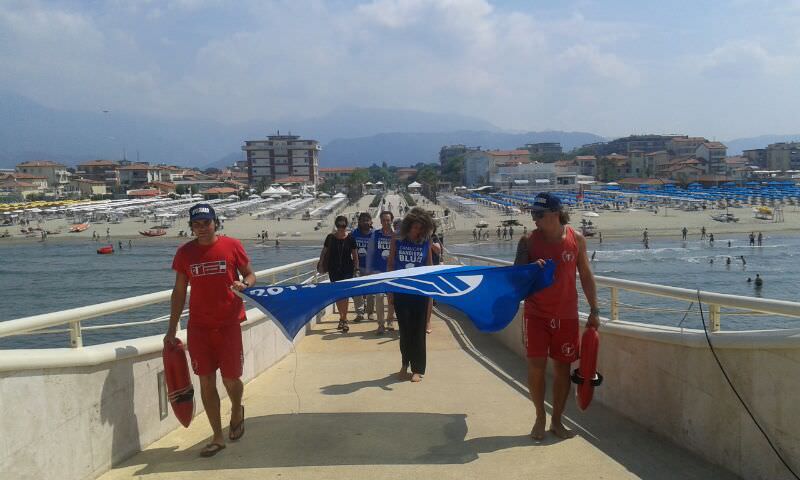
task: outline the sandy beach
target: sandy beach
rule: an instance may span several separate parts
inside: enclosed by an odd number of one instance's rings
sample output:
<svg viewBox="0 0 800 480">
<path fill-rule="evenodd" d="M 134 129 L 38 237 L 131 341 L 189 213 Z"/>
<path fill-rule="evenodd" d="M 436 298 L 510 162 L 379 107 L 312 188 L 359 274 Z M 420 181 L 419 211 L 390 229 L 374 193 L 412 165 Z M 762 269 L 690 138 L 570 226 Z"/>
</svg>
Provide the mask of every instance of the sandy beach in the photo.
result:
<svg viewBox="0 0 800 480">
<path fill-rule="evenodd" d="M 787 205 L 784 210 L 785 221 L 779 223 L 755 218 L 751 207 L 733 208 L 729 211 L 741 219 L 734 223 L 722 223 L 713 220 L 710 215 L 726 211 L 718 209 L 699 210 L 690 212 L 669 208 L 660 208 L 657 215 L 649 211 L 633 209 L 621 210 L 598 210 L 598 217 L 585 217 L 586 210 L 576 209 L 571 210 L 571 226 L 579 228 L 582 219 L 591 220 L 605 240 L 641 238 L 642 232 L 646 227 L 651 238 L 666 237 L 679 238 L 683 227 L 688 228 L 689 239 L 698 239 L 702 227 L 717 237 L 717 242 L 725 239 L 719 235 L 747 237 L 750 232 L 762 232 L 765 236 L 800 232 L 800 207 Z M 333 220 L 337 214 L 352 215 L 356 212 L 374 210 L 369 208 L 374 196 L 366 195 L 357 202 L 321 219 L 302 220 L 300 211 L 289 217 L 283 216 L 278 219 L 258 219 L 247 214 L 225 220 L 221 233 L 249 242 L 256 242 L 264 229 L 269 233 L 269 242 L 294 243 L 307 244 L 320 243 L 333 227 Z M 138 233 L 155 225 L 151 218 L 147 223 L 140 217 L 125 219 L 119 224 L 100 223 L 91 225 L 85 232 L 69 233 L 70 219 L 53 219 L 40 222 L 41 228 L 62 233 L 49 236 L 46 241 L 52 243 L 67 241 L 92 241 L 93 232 L 100 236 L 100 243 L 108 243 L 105 236 L 108 230 L 111 242 L 132 240 L 137 244 L 178 238 L 181 230 L 188 231 L 187 218 L 179 218 L 168 230 L 164 237 L 147 238 Z M 535 227 L 531 217 L 526 213 L 509 217 L 496 209 L 480 205 L 471 212 L 459 211 L 443 202 L 437 205 L 427 201 L 423 204 L 422 196 L 416 196 L 419 205 L 441 217 L 445 208 L 449 208 L 454 220 L 443 231 L 448 244 L 474 241 L 472 232 L 478 222 L 489 224 L 489 242 L 497 241 L 496 228 L 503 220 L 516 219 L 530 231 Z M 41 240 L 39 235 L 26 235 L 20 232 L 20 226 L 0 227 L 0 232 L 7 230 L 12 236 L 0 239 L 0 245 L 23 242 L 37 242 Z M 397 216 L 402 197 L 393 193 L 386 195 L 386 205 L 392 204 L 393 213 Z M 515 227 L 515 237 L 522 233 L 524 227 Z M 324 204 L 324 199 L 313 204 L 312 209 Z M 600 241 L 597 235 L 591 242 Z M 314 230 L 320 220 L 321 227 Z"/>
</svg>

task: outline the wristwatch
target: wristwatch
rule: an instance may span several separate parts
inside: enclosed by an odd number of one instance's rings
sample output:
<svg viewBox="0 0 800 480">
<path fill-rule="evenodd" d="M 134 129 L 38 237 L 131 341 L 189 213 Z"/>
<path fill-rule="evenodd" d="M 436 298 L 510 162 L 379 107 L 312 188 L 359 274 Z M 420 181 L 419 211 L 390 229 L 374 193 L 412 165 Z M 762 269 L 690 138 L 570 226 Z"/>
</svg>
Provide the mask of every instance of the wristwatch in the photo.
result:
<svg viewBox="0 0 800 480">
<path fill-rule="evenodd" d="M 597 314 L 599 317 L 600 312 L 599 308 L 592 308 L 590 311 L 590 315 L 595 314 Z"/>
</svg>

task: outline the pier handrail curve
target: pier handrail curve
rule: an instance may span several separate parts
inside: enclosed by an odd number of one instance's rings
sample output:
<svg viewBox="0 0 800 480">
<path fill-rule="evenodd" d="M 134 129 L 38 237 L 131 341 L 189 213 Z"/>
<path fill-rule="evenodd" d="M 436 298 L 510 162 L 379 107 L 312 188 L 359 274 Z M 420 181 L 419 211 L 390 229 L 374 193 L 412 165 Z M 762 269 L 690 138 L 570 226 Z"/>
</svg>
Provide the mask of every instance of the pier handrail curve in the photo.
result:
<svg viewBox="0 0 800 480">
<path fill-rule="evenodd" d="M 2 337 L 65 324 L 70 324 L 84 320 L 112 314 L 158 303 L 169 301 L 172 290 L 168 289 L 147 294 L 91 305 L 4 321 L 0 321 L 0 337 Z M 255 272 L 257 279 L 276 275 L 291 270 L 308 266 L 315 265 L 318 259 L 313 258 Z"/>
</svg>

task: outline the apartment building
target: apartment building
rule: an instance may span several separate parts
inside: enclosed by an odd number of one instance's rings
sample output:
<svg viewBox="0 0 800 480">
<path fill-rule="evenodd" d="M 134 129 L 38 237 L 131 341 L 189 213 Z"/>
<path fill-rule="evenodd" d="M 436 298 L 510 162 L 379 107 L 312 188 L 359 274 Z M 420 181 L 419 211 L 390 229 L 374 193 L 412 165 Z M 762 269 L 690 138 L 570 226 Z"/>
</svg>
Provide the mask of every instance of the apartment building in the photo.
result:
<svg viewBox="0 0 800 480">
<path fill-rule="evenodd" d="M 709 142 L 705 137 L 694 137 L 682 136 L 673 138 L 666 144 L 666 150 L 672 153 L 673 156 L 678 157 L 694 155 L 698 147 Z"/>
<path fill-rule="evenodd" d="M 800 170 L 800 142 L 779 142 L 781 143 L 770 144 L 766 150 L 766 162 L 768 170 Z"/>
<path fill-rule="evenodd" d="M 585 156 L 577 156 L 575 160 L 578 168 L 578 174 L 583 175 L 593 176 L 593 177 L 597 176 L 597 158 L 593 155 L 587 155 Z"/>
<path fill-rule="evenodd" d="M 58 193 L 62 192 L 69 183 L 70 174 L 67 170 L 66 166 L 60 163 L 46 160 L 30 161 L 18 164 L 15 168 L 16 172 L 33 175 L 39 177 L 46 177 L 49 188 Z"/>
<path fill-rule="evenodd" d="M 525 145 L 524 150 L 527 150 L 531 156 L 552 155 L 561 155 L 563 151 L 562 145 L 558 142 L 542 142 L 540 143 L 530 143 Z"/>
<path fill-rule="evenodd" d="M 440 165 L 444 166 L 447 162 L 453 158 L 465 155 L 468 152 L 481 150 L 481 146 L 475 147 L 471 147 L 461 144 L 457 144 L 455 145 L 450 145 L 441 147 L 439 154 Z"/>
<path fill-rule="evenodd" d="M 139 163 L 122 166 L 118 168 L 119 185 L 126 189 L 137 188 L 149 183 L 161 181 L 161 168 L 143 163 Z"/>
<path fill-rule="evenodd" d="M 254 185 L 260 183 L 271 184 L 285 177 L 303 177 L 305 184 L 316 185 L 320 183 L 319 154 L 321 147 L 318 141 L 310 139 L 303 139 L 296 135 L 282 135 L 278 134 L 269 136 L 264 140 L 258 140 L 246 141 L 242 149 L 246 153 L 249 184 Z"/>
<path fill-rule="evenodd" d="M 724 160 L 727 155 L 727 147 L 723 144 L 719 142 L 706 142 L 696 148 L 695 155 L 699 159 L 703 159 L 706 163 L 706 167 L 707 173 L 717 175 L 725 175 L 725 164 Z"/>
</svg>

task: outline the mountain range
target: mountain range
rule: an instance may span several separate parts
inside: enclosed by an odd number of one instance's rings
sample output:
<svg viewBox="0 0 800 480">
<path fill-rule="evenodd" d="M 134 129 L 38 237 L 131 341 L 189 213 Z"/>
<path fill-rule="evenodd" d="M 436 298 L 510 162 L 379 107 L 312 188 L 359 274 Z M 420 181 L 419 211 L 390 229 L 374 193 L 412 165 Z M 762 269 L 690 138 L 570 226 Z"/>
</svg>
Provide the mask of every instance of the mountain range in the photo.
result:
<svg viewBox="0 0 800 480">
<path fill-rule="evenodd" d="M 10 168 L 25 160 L 48 159 L 71 165 L 90 159 L 126 159 L 189 166 L 226 166 L 243 157 L 241 146 L 245 140 L 261 139 L 280 130 L 319 140 L 322 145 L 320 161 L 321 167 L 368 166 L 373 163 L 406 166 L 422 162 L 436 162 L 442 145 L 462 144 L 490 149 L 512 149 L 528 143 L 560 142 L 566 152 L 580 145 L 606 140 L 592 133 L 555 131 L 533 132 L 510 132 L 482 119 L 463 115 L 412 110 L 342 107 L 312 118 L 288 118 L 257 120 L 228 124 L 210 120 L 191 118 L 166 118 L 111 110 L 73 111 L 50 108 L 16 94 L 0 92 L 0 168 Z M 743 149 L 764 147 L 769 143 L 799 139 L 800 135 L 767 135 L 728 141 L 729 154 L 739 154 Z"/>
<path fill-rule="evenodd" d="M 436 162 L 441 145 L 459 143 L 487 148 L 515 148 L 527 143 L 543 141 L 561 141 L 566 149 L 601 140 L 599 136 L 587 133 L 553 132 L 510 133 L 482 119 L 461 115 L 410 110 L 343 107 L 313 118 L 251 121 L 230 125 L 202 119 L 164 118 L 113 111 L 67 111 L 48 108 L 27 98 L 0 92 L 0 168 L 10 168 L 23 160 L 48 159 L 73 165 L 81 161 L 100 158 L 137 160 L 186 166 L 226 166 L 243 157 L 240 147 L 245 140 L 258 139 L 279 131 L 285 134 L 291 132 L 320 141 L 323 146 L 320 158 L 322 167 L 361 166 L 385 162 L 391 165 L 409 165 L 421 162 Z"/>
</svg>

